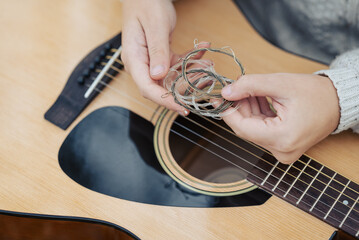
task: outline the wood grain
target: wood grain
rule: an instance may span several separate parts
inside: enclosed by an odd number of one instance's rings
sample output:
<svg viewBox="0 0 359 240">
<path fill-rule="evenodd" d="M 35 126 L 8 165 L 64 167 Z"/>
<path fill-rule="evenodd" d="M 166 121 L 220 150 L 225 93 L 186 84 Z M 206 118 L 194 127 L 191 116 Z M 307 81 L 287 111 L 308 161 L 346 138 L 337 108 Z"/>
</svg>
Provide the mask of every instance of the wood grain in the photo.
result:
<svg viewBox="0 0 359 240">
<path fill-rule="evenodd" d="M 75 1 L 16 0 L 0 2 L 0 27 L 2 34 L 0 41 L 0 131 L 1 135 L 0 144 L 0 208 L 13 211 L 94 218 L 111 222 L 120 225 L 144 239 L 328 239 L 335 229 L 281 200 L 273 197 L 262 206 L 224 209 L 197 209 L 154 206 L 126 201 L 110 197 L 87 190 L 69 179 L 61 170 L 57 161 L 57 153 L 62 142 L 73 126 L 90 112 L 102 106 L 113 105 L 124 106 L 148 119 L 152 117 L 152 112 L 138 104 L 107 89 L 87 108 L 67 131 L 63 131 L 43 119 L 43 115 L 59 94 L 74 66 L 95 46 L 118 33 L 121 29 L 121 3 L 116 0 L 103 1 L 99 0 Z M 178 24 L 174 34 L 173 47 L 176 51 L 180 52 L 192 47 L 194 38 L 211 41 L 213 46 L 230 45 L 242 61 L 248 73 L 291 72 L 309 73 L 326 67 L 324 66 L 289 54 L 267 43 L 254 31 L 231 1 L 201 0 L 183 0 L 176 3 L 178 14 Z M 359 182 L 359 136 L 346 132 L 326 139 L 308 151 L 309 155 L 354 181 Z M 138 91 L 128 74 L 121 73 L 120 81 L 115 81 L 110 84 L 116 88 L 130 90 L 133 95 L 139 96 Z M 155 108 L 155 104 L 138 97 L 139 100 Z M 223 63 L 223 71 L 231 71 Z"/>
</svg>

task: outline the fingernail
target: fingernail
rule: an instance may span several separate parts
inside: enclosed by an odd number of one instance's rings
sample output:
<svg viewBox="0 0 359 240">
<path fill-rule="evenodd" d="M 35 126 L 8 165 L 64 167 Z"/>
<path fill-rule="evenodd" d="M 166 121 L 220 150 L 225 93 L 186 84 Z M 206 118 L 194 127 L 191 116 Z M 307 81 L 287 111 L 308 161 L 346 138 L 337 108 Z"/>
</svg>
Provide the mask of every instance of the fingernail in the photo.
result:
<svg viewBox="0 0 359 240">
<path fill-rule="evenodd" d="M 151 68 L 151 75 L 154 76 L 161 74 L 163 71 L 164 73 L 164 66 L 162 65 L 157 65 Z"/>
<path fill-rule="evenodd" d="M 182 116 L 186 116 L 190 113 L 189 112 L 188 110 L 181 110 L 183 111 L 178 111 L 178 113 Z"/>
<path fill-rule="evenodd" d="M 227 86 L 222 89 L 222 95 L 225 96 L 230 96 L 232 92 L 231 85 L 229 85 Z"/>
</svg>

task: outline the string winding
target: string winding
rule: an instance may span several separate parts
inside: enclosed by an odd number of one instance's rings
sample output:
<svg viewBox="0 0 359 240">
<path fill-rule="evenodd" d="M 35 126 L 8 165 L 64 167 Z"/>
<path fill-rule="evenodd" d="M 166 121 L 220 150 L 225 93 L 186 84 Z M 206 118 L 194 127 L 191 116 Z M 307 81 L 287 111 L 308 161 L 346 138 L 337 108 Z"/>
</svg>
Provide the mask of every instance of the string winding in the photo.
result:
<svg viewBox="0 0 359 240">
<path fill-rule="evenodd" d="M 225 100 L 221 94 L 221 89 L 235 81 L 219 74 L 215 70 L 213 62 L 205 59 L 194 59 L 197 54 L 201 52 L 210 52 L 223 54 L 233 58 L 234 62 L 239 66 L 241 75 L 245 75 L 245 71 L 241 63 L 236 57 L 234 52 L 230 47 L 214 48 L 198 48 L 196 41 L 194 50 L 190 52 L 183 58 L 179 59 L 178 63 L 171 67 L 163 82 L 164 88 L 168 90 L 170 95 L 171 93 L 174 98 L 175 102 L 193 113 L 212 118 L 218 119 L 238 109 L 236 102 Z M 225 111 L 232 108 L 230 111 Z"/>
</svg>

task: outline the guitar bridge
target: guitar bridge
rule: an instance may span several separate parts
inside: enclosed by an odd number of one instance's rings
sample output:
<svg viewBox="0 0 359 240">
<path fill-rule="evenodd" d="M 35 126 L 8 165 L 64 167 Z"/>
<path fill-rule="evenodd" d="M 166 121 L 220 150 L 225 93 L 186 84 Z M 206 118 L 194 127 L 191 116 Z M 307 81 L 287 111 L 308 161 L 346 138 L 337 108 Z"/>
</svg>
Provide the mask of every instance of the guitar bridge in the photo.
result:
<svg viewBox="0 0 359 240">
<path fill-rule="evenodd" d="M 119 70 L 123 69 L 123 64 L 120 58 L 121 48 L 121 32 L 118 35 L 97 47 L 86 56 L 75 68 L 71 74 L 63 90 L 55 102 L 45 114 L 44 118 L 64 130 L 66 130 L 77 117 L 86 107 L 111 80 L 114 76 L 118 74 Z"/>
</svg>

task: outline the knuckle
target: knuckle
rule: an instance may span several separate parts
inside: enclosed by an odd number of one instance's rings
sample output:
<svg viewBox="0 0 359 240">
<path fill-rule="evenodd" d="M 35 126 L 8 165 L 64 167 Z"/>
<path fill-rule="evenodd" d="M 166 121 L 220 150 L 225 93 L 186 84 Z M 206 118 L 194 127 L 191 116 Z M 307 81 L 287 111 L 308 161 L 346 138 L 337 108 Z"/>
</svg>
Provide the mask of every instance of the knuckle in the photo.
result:
<svg viewBox="0 0 359 240">
<path fill-rule="evenodd" d="M 151 45 L 153 46 L 149 46 L 148 49 L 150 55 L 163 55 L 164 53 L 163 47 L 162 49 L 160 46 L 156 45 Z"/>
</svg>

